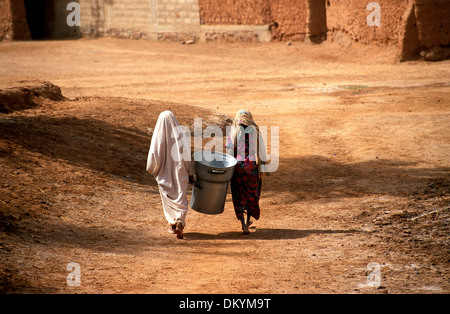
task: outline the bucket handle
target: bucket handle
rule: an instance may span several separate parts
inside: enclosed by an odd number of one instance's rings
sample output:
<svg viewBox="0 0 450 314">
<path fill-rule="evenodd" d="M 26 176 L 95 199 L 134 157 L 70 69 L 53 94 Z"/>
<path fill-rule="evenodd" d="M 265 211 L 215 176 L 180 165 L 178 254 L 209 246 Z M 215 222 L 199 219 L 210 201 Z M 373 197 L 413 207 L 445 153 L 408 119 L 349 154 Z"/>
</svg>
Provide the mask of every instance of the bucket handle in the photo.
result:
<svg viewBox="0 0 450 314">
<path fill-rule="evenodd" d="M 214 174 L 223 174 L 227 171 L 224 170 L 214 169 L 210 170 L 208 170 L 209 173 Z"/>
<path fill-rule="evenodd" d="M 200 190 L 204 189 L 203 188 L 202 186 L 197 183 L 194 183 L 194 186 Z"/>
</svg>

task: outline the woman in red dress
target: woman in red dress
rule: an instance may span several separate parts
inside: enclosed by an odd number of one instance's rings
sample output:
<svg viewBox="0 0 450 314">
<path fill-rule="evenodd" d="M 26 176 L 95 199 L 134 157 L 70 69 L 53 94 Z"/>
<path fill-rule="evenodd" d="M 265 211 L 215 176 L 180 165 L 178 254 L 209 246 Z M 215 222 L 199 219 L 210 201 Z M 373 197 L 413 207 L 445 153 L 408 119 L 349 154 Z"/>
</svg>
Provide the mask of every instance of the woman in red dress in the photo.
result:
<svg viewBox="0 0 450 314">
<path fill-rule="evenodd" d="M 258 220 L 260 216 L 259 198 L 260 198 L 262 183 L 261 178 L 260 165 L 265 158 L 266 150 L 259 132 L 259 128 L 254 121 L 251 112 L 245 109 L 238 111 L 235 118 L 230 132 L 228 136 L 226 147 L 229 154 L 234 156 L 237 160 L 233 176 L 231 180 L 231 186 L 232 198 L 236 216 L 242 225 L 243 234 L 250 234 L 249 227 L 251 223 L 251 217 Z M 246 213 L 247 217 L 243 217 Z"/>
</svg>

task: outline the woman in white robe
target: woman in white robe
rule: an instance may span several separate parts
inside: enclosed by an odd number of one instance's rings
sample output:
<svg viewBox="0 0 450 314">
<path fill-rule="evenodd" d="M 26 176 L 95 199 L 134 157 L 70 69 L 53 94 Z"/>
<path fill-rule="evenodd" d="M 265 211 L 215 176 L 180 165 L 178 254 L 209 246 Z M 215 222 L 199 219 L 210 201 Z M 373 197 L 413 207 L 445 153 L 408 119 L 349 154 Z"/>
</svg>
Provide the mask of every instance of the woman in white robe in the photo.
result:
<svg viewBox="0 0 450 314">
<path fill-rule="evenodd" d="M 164 111 L 159 115 L 158 120 L 153 133 L 148 157 L 146 170 L 154 176 L 158 184 L 164 212 L 166 219 L 170 225 L 169 232 L 177 234 L 177 238 L 183 239 L 183 230 L 186 224 L 186 217 L 188 210 L 187 190 L 191 173 L 192 173 L 190 161 L 190 143 L 183 132 L 184 128 L 181 127 L 174 114 L 169 111 Z"/>
</svg>

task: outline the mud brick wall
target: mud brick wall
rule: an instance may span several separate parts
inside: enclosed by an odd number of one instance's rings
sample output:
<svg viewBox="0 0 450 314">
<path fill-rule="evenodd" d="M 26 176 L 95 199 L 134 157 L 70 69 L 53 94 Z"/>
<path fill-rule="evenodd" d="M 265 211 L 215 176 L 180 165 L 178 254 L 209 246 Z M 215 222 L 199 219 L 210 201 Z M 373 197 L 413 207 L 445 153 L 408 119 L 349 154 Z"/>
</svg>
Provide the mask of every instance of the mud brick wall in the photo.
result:
<svg viewBox="0 0 450 314">
<path fill-rule="evenodd" d="M 180 0 L 39 0 L 45 4 L 44 35 L 56 38 L 62 38 L 86 36 L 109 36 L 125 38 L 180 41 L 195 40 L 211 41 L 216 40 L 231 41 L 305 40 L 313 42 L 320 42 L 326 38 L 343 41 L 349 44 L 355 41 L 370 45 L 393 46 L 398 47 L 399 60 L 413 59 L 419 55 L 428 60 L 438 60 L 450 57 L 450 0 L 373 0 L 381 5 L 381 23 L 380 27 L 367 25 L 367 16 L 372 12 L 365 9 L 371 0 Z M 0 40 L 29 39 L 36 36 L 36 26 L 29 28 L 26 13 L 30 11 L 30 2 L 23 0 L 0 0 Z M 66 20 L 69 13 L 66 8 L 68 3 L 74 1 L 81 4 L 81 27 L 68 26 Z"/>
<path fill-rule="evenodd" d="M 402 18 L 408 6 L 409 0 L 375 0 L 380 4 L 381 10 L 381 27 L 367 25 L 367 16 L 372 12 L 365 9 L 370 1 L 352 0 L 327 0 L 327 25 L 331 37 L 337 33 L 343 33 L 355 41 L 361 42 L 365 44 L 394 45 L 398 43 L 402 25 Z"/>
<path fill-rule="evenodd" d="M 198 0 L 200 9 L 200 20 L 202 25 L 263 25 L 269 23 L 270 13 L 270 8 L 268 0 L 248 0 L 244 1 L 240 0 Z"/>
<path fill-rule="evenodd" d="M 431 48 L 435 46 L 450 46 L 450 0 L 414 0 L 415 12 L 417 28 L 417 38 L 421 48 Z"/>
<path fill-rule="evenodd" d="M 13 31 L 12 33 L 13 39 L 20 40 L 26 40 L 31 38 L 30 30 L 29 30 L 27 21 L 26 16 L 24 4 L 22 1 L 15 0 L 11 0 L 11 13 L 13 25 Z"/>
<path fill-rule="evenodd" d="M 404 16 L 404 20 L 402 32 L 399 43 L 399 60 L 404 61 L 415 59 L 420 55 L 424 60 L 435 61 L 450 58 L 450 1 L 446 0 L 411 0 L 410 4 L 407 11 Z"/>
<path fill-rule="evenodd" d="M 363 43 L 398 47 L 398 58 L 403 61 L 414 59 L 420 54 L 427 60 L 440 60 L 450 57 L 450 0 L 377 0 L 381 8 L 381 27 L 367 25 L 367 16 L 371 13 L 365 9 L 369 1 L 351 0 L 327 0 L 327 23 L 330 39 L 347 37 L 354 41 L 358 41 Z"/>
<path fill-rule="evenodd" d="M 268 0 L 199 0 L 200 19 L 201 29 L 201 37 L 203 41 L 236 42 L 251 42 L 270 41 L 271 37 L 269 29 L 270 17 L 270 6 Z"/>
<path fill-rule="evenodd" d="M 11 0 L 0 0 L 0 41 L 5 40 L 26 40 L 31 39 L 31 37 L 27 22 L 26 17 L 25 9 L 23 1 Z"/>
<path fill-rule="evenodd" d="M 327 29 L 326 8 L 326 0 L 308 0 L 308 19 L 307 21 L 308 37 L 310 41 L 319 43 L 326 39 L 328 28 Z"/>
<path fill-rule="evenodd" d="M 0 40 L 11 40 L 12 38 L 12 21 L 10 5 L 10 0 L 0 0 Z"/>
<path fill-rule="evenodd" d="M 308 9 L 307 0 L 248 0 L 244 1 L 240 0 L 199 0 L 201 25 L 267 25 L 271 29 L 273 40 L 304 40 L 308 34 Z M 255 32 L 248 31 L 230 32 L 213 35 L 222 39 L 227 37 L 230 42 L 235 38 L 242 38 L 245 40 L 255 41 L 258 37 Z M 211 34 L 207 34 L 209 39 Z"/>
<path fill-rule="evenodd" d="M 308 34 L 308 5 L 306 0 L 270 0 L 271 26 L 273 39 L 278 40 L 304 40 Z"/>
</svg>

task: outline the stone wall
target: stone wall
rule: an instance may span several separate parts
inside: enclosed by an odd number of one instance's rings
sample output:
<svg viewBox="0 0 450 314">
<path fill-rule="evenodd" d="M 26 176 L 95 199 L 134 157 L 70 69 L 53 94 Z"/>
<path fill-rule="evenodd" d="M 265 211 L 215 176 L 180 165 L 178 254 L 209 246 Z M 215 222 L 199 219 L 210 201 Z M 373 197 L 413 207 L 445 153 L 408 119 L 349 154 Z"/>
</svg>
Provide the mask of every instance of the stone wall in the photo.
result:
<svg viewBox="0 0 450 314">
<path fill-rule="evenodd" d="M 157 6 L 157 25 L 156 29 L 158 40 L 181 41 L 181 42 L 192 41 L 199 41 L 200 23 L 200 17 L 199 0 L 167 0 L 165 1 L 158 1 Z"/>
<path fill-rule="evenodd" d="M 82 12 L 81 31 L 86 36 L 109 36 L 138 39 L 143 38 L 158 40 L 177 40 L 184 37 L 183 33 L 197 38 L 200 24 L 199 17 L 199 9 L 198 0 L 124 0 L 120 1 L 114 0 L 79 0 Z"/>
<path fill-rule="evenodd" d="M 157 10 L 156 1 L 146 0 L 127 1 L 107 0 L 79 0 L 81 8 L 81 31 L 84 36 L 90 36 L 94 37 L 101 36 L 110 36 L 135 39 L 142 38 L 147 38 L 152 31 L 157 22 Z"/>
</svg>

